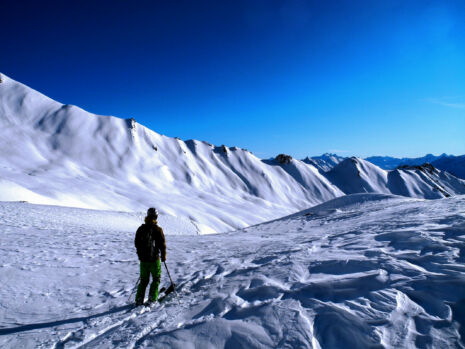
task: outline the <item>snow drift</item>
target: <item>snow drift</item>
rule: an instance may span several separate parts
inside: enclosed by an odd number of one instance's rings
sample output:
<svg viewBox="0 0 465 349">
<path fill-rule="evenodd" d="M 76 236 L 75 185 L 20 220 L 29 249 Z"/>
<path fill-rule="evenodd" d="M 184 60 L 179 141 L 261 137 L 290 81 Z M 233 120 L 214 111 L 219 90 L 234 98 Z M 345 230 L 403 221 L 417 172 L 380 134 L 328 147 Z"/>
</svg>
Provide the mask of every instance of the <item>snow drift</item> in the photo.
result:
<svg viewBox="0 0 465 349">
<path fill-rule="evenodd" d="M 465 335 L 465 196 L 434 200 L 413 199 L 387 194 L 357 194 L 337 198 L 292 216 L 229 233 L 200 236 L 167 236 L 167 260 L 172 276 L 178 285 L 179 303 L 174 297 L 150 310 L 128 307 L 128 298 L 138 277 L 138 263 L 133 243 L 135 226 L 143 220 L 134 214 L 34 205 L 24 203 L 0 203 L 0 260 L 1 274 L 0 347 L 5 348 L 35 347 L 44 348 L 400 348 L 463 348 Z M 172 221 L 164 221 L 161 226 L 168 231 L 183 229 Z M 163 273 L 162 285 L 168 283 L 167 275 Z"/>
</svg>

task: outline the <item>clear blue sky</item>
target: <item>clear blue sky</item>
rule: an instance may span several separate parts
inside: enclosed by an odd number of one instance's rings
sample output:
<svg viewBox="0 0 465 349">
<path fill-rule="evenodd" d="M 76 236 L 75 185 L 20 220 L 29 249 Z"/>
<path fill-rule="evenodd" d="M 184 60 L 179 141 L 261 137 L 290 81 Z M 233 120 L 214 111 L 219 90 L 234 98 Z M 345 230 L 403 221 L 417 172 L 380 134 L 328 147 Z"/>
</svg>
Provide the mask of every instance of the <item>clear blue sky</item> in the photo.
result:
<svg viewBox="0 0 465 349">
<path fill-rule="evenodd" d="M 2 21 L 0 33 L 0 71 L 63 103 L 75 104 L 91 112 L 134 119 L 161 134 L 247 148 L 263 159 L 285 152 L 298 158 L 329 152 L 366 157 L 370 155 L 419 156 L 428 153 L 465 154 L 465 1 L 390 0 L 350 1 L 257 0 L 205 1 L 20 1 L 3 0 L 1 5 Z"/>
</svg>

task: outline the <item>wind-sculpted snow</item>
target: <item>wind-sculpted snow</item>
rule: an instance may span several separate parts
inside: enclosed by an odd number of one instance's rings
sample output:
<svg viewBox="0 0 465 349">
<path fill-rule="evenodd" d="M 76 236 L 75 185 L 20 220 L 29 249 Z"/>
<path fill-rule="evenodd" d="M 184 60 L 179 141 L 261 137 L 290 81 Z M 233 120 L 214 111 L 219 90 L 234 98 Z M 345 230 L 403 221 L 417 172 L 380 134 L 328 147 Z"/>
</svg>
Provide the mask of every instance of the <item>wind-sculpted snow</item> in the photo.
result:
<svg viewBox="0 0 465 349">
<path fill-rule="evenodd" d="M 168 266 L 178 285 L 179 300 L 173 297 L 149 310 L 128 308 L 127 299 L 138 277 L 138 264 L 133 246 L 134 228 L 141 217 L 125 213 L 84 210 L 17 203 L 1 203 L 0 208 L 1 247 L 0 272 L 0 346 L 4 348 L 32 347 L 51 348 L 379 348 L 461 348 L 465 333 L 465 197 L 461 196 L 431 201 L 381 194 L 358 194 L 337 199 L 279 220 L 224 234 L 183 236 L 167 234 Z M 166 221 L 164 228 L 169 231 L 174 221 Z M 161 283 L 168 284 L 165 271 Z"/>
</svg>

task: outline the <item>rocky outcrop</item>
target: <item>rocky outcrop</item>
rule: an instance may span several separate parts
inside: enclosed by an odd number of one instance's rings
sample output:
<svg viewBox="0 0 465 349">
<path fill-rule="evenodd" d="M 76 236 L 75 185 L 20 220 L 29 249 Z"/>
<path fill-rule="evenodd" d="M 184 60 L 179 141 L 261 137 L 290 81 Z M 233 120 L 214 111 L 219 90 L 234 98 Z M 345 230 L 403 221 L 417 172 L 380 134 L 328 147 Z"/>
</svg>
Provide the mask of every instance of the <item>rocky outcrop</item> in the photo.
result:
<svg viewBox="0 0 465 349">
<path fill-rule="evenodd" d="M 285 154 L 280 154 L 275 157 L 275 161 L 279 163 L 280 164 L 287 164 L 291 163 L 292 159 L 293 158 L 289 155 Z"/>
</svg>

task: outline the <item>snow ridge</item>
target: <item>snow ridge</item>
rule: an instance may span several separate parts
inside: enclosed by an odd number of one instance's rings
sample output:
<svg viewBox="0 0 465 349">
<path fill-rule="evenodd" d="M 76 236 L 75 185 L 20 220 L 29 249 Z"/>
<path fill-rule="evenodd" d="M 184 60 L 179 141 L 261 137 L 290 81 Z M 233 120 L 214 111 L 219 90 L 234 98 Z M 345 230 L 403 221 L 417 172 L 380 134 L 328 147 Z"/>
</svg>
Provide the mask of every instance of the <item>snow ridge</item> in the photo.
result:
<svg viewBox="0 0 465 349">
<path fill-rule="evenodd" d="M 408 169 L 391 174 L 361 159 L 341 159 L 329 153 L 325 161 L 339 162 L 331 171 L 326 172 L 311 164 L 284 156 L 273 160 L 261 160 L 248 151 L 236 147 L 216 146 L 196 140 L 185 141 L 161 135 L 139 124 L 134 120 L 91 114 L 78 107 L 59 103 L 22 84 L 2 75 L 3 82 L 0 86 L 0 146 L 3 151 L 0 160 L 0 200 L 24 200 L 34 203 L 127 211 L 142 211 L 150 206 L 156 206 L 164 214 L 192 221 L 201 233 L 222 232 L 277 218 L 346 194 L 361 192 L 389 193 L 424 198 L 439 198 L 465 192 L 464 182 L 440 171 L 427 175 Z"/>
<path fill-rule="evenodd" d="M 308 164 L 310 164 L 314 166 L 320 170 L 324 172 L 327 172 L 345 159 L 347 158 L 339 156 L 336 154 L 326 153 L 320 156 L 308 157 L 307 157 L 303 160 L 302 161 Z"/>
</svg>

